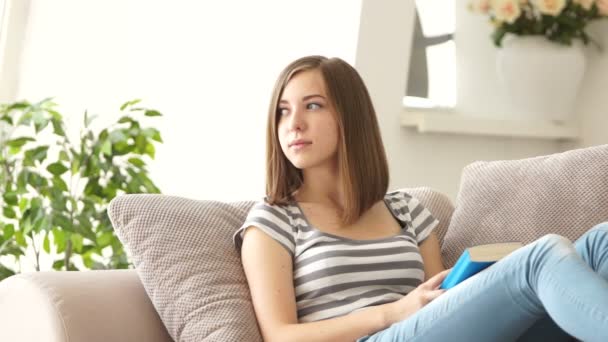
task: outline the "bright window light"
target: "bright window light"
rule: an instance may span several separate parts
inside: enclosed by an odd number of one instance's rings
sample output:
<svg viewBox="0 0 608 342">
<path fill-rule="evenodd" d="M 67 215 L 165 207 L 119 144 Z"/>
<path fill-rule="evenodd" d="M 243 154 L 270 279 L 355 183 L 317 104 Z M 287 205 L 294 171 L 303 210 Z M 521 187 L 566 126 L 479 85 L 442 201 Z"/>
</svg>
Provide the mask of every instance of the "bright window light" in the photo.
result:
<svg viewBox="0 0 608 342">
<path fill-rule="evenodd" d="M 409 91 L 404 100 L 404 106 L 420 108 L 446 107 L 453 108 L 456 104 L 456 57 L 455 44 L 452 36 L 455 30 L 455 1 L 435 0 L 416 0 L 417 12 L 421 33 L 415 34 L 412 49 L 423 49 L 424 53 L 418 50 L 417 58 L 410 61 L 410 75 L 414 74 L 414 70 L 427 70 L 426 74 L 418 72 L 412 80 L 415 88 L 419 81 L 422 89 L 426 88 L 427 97 L 422 97 L 418 94 L 426 91 L 420 89 L 416 89 L 416 96 L 412 96 Z M 440 40 L 434 42 L 433 39 Z"/>
</svg>

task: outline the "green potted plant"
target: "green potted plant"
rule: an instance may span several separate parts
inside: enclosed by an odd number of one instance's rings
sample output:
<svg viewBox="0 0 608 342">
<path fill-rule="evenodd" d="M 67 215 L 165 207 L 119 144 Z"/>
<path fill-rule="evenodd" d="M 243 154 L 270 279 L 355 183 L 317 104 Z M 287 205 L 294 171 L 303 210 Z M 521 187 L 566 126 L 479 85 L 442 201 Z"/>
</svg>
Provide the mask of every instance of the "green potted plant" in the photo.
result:
<svg viewBox="0 0 608 342">
<path fill-rule="evenodd" d="M 146 159 L 150 160 L 155 157 L 155 144 L 163 142 L 160 133 L 156 128 L 143 127 L 140 122 L 143 117 L 155 117 L 161 115 L 158 111 L 138 106 L 139 100 L 128 101 L 120 107 L 122 115 L 118 121 L 108 127 L 95 130 L 92 124 L 94 118 L 85 112 L 79 138 L 74 140 L 67 133 L 63 117 L 56 109 L 57 105 L 49 98 L 37 103 L 21 102 L 0 105 L 0 195 L 0 280 L 19 272 L 20 258 L 25 257 L 28 249 L 33 250 L 35 270 L 41 270 L 41 253 L 57 255 L 52 264 L 52 269 L 63 270 L 129 268 L 130 263 L 122 245 L 115 235 L 107 214 L 107 204 L 118 195 L 128 193 L 159 193 L 159 190 L 149 177 Z M 16 267 L 12 267 L 1 261 L 10 256 L 15 260 Z M 83 266 L 79 267 L 73 262 L 76 256 L 80 257 Z"/>
<path fill-rule="evenodd" d="M 469 4 L 469 10 L 488 16 L 493 26 L 492 41 L 498 49 L 496 62 L 498 76 L 512 105 L 513 115 L 526 119 L 558 121 L 569 121 L 573 120 L 576 101 L 586 68 L 586 59 L 583 46 L 593 42 L 601 52 L 601 46 L 588 34 L 587 29 L 590 23 L 608 17 L 608 0 L 475 0 Z"/>
</svg>

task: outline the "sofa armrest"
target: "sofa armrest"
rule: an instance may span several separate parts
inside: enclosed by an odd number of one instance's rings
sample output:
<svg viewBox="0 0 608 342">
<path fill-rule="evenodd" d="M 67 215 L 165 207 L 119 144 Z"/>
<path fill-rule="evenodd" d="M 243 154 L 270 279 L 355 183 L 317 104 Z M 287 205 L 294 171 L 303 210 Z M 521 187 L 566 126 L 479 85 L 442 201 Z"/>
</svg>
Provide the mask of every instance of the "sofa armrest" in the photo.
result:
<svg viewBox="0 0 608 342">
<path fill-rule="evenodd" d="M 168 342 L 172 341 L 144 289 L 135 270 L 101 270 L 99 271 L 65 272 L 41 272 L 25 273 L 9 277 L 0 283 L 0 341 L 46 341 L 50 342 L 119 341 L 135 341 Z"/>
</svg>

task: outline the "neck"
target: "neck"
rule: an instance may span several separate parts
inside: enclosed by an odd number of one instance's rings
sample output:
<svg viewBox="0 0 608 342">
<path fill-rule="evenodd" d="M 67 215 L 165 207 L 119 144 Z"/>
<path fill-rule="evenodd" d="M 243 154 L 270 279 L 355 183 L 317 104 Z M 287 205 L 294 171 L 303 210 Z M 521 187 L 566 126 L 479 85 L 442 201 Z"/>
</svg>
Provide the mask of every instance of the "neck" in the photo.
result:
<svg viewBox="0 0 608 342">
<path fill-rule="evenodd" d="M 338 208 L 343 208 L 345 200 L 344 199 L 344 190 L 342 187 L 342 183 L 341 178 L 337 169 L 319 168 L 312 169 L 307 169 L 303 170 L 303 174 L 304 180 L 302 185 L 297 191 L 294 198 L 299 202 L 311 203 L 327 205 Z"/>
</svg>

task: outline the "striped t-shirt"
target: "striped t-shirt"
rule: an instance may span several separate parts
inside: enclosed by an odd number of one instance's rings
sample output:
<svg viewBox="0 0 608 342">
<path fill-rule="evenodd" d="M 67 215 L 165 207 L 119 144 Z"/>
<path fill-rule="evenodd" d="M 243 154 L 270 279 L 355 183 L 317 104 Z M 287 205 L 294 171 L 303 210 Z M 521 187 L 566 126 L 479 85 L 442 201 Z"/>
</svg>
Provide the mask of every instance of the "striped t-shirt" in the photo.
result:
<svg viewBox="0 0 608 342">
<path fill-rule="evenodd" d="M 275 240 L 289 252 L 293 260 L 293 282 L 296 296 L 297 314 L 299 322 L 311 322 L 341 316 L 366 307 L 396 301 L 421 284 L 424 279 L 423 263 L 418 246 L 439 223 L 417 199 L 402 191 L 394 191 L 386 194 L 384 201 L 402 228 L 400 234 L 388 238 L 369 240 L 354 240 L 322 232 L 309 223 L 299 205 L 294 201 L 288 205 L 270 205 L 263 201 L 255 204 L 250 211 L 243 225 L 234 235 L 235 243 L 240 252 L 244 230 L 250 226 L 255 226 Z"/>
</svg>

